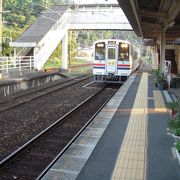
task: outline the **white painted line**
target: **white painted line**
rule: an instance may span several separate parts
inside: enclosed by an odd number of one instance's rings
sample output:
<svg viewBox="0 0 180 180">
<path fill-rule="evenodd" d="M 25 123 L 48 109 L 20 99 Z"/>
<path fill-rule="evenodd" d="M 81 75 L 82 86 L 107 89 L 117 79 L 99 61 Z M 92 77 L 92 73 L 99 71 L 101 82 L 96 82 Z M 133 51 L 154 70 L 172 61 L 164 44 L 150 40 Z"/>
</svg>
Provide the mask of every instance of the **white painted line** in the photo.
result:
<svg viewBox="0 0 180 180">
<path fill-rule="evenodd" d="M 91 84 L 95 82 L 93 81 L 83 86 L 83 88 L 86 87 Z"/>
<path fill-rule="evenodd" d="M 172 100 L 167 90 L 163 90 L 163 92 L 167 102 L 172 102 Z"/>
<path fill-rule="evenodd" d="M 180 166 L 180 154 L 177 149 L 175 149 L 177 158 L 179 163 Z"/>
<path fill-rule="evenodd" d="M 176 148 L 175 147 L 171 147 L 172 154 L 174 159 L 177 159 L 176 150 Z"/>
<path fill-rule="evenodd" d="M 89 127 L 88 125 L 87 129 L 88 129 L 92 130 L 90 129 L 95 130 L 104 131 L 104 128 L 93 127 Z"/>
<path fill-rule="evenodd" d="M 51 171 L 60 172 L 68 173 L 69 174 L 78 175 L 80 173 L 77 171 L 73 171 L 60 169 L 51 169 Z"/>
<path fill-rule="evenodd" d="M 87 158 L 80 156 L 67 154 L 63 154 L 62 158 L 63 157 L 69 157 L 81 159 L 85 159 L 86 161 Z M 53 169 L 52 167 L 51 169 Z M 58 161 L 57 160 L 57 162 L 58 162 Z"/>
<path fill-rule="evenodd" d="M 80 136 L 85 137 L 96 138 L 100 138 L 101 136 L 102 135 L 96 136 L 98 135 L 94 136 L 96 135 L 91 136 L 93 135 L 82 135 L 84 134 L 80 135 Z"/>
<path fill-rule="evenodd" d="M 94 147 L 94 143 L 93 145 L 91 144 L 92 145 L 88 144 L 77 143 L 73 143 L 73 145 L 78 146 L 87 147 L 91 148 Z"/>
</svg>

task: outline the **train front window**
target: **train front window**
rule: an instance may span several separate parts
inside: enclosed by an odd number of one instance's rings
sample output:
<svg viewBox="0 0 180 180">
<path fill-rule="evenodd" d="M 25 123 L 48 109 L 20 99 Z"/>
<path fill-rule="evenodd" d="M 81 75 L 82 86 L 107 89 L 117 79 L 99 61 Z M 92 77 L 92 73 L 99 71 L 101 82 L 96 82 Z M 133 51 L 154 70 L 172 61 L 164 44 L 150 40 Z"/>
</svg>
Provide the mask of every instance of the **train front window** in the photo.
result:
<svg viewBox="0 0 180 180">
<path fill-rule="evenodd" d="M 119 55 L 118 59 L 121 61 L 129 61 L 129 44 L 121 42 L 119 44 Z"/>
<path fill-rule="evenodd" d="M 99 42 L 101 43 L 97 43 L 95 46 L 95 60 L 105 60 L 105 43 L 103 42 Z"/>
<path fill-rule="evenodd" d="M 108 48 L 108 59 L 115 59 L 115 48 Z"/>
</svg>

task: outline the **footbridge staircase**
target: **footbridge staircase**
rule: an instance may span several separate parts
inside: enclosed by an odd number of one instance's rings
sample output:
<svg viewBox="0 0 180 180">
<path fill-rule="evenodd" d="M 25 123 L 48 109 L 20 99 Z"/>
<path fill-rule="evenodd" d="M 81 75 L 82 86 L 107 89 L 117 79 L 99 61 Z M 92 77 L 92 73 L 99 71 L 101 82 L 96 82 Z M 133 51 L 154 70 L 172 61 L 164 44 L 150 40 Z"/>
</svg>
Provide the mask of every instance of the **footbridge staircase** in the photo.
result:
<svg viewBox="0 0 180 180">
<path fill-rule="evenodd" d="M 123 12 L 118 4 L 109 4 L 107 5 L 86 5 L 74 6 L 57 6 L 47 10 L 41 14 L 41 15 L 22 35 L 13 42 L 11 42 L 9 46 L 14 47 L 14 57 L 18 56 L 19 49 L 23 50 L 28 52 L 31 59 L 31 61 L 33 56 L 33 68 L 40 70 L 48 59 L 59 43 L 62 41 L 62 68 L 67 70 L 68 48 L 68 30 L 81 30 L 79 29 L 94 30 L 133 30 Z"/>
</svg>

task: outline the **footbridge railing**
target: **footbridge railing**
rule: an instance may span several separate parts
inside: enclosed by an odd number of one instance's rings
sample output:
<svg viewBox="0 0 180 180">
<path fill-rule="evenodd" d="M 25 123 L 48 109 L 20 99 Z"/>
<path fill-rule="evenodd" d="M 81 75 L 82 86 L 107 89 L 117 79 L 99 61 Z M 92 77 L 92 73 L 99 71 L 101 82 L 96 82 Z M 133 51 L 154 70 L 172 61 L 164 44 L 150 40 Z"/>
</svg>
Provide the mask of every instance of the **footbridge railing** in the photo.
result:
<svg viewBox="0 0 180 180">
<path fill-rule="evenodd" d="M 18 57 L 0 57 L 0 73 L 2 74 L 6 74 L 13 70 L 17 70 L 19 71 L 26 70 L 30 70 L 34 69 L 34 57 L 32 56 L 20 56 Z"/>
</svg>

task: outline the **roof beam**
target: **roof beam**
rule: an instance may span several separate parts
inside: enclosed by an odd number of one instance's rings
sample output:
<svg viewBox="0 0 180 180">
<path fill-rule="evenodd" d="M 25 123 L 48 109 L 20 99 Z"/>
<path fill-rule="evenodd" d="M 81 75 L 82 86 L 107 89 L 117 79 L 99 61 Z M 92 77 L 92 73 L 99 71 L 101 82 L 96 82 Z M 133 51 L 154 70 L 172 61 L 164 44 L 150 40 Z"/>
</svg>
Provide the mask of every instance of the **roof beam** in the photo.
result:
<svg viewBox="0 0 180 180">
<path fill-rule="evenodd" d="M 169 17 L 169 18 L 164 21 L 163 27 L 163 31 L 166 31 L 170 26 L 170 25 L 174 20 L 179 13 L 180 11 L 180 0 L 175 0 L 177 1 L 172 1 L 172 6 L 170 8 L 169 13 L 168 11 Z"/>
<path fill-rule="evenodd" d="M 134 0 L 130 0 L 130 1 L 132 8 L 134 14 L 139 28 L 141 36 L 143 36 L 142 30 L 141 27 L 139 18 L 137 12 L 137 8 L 135 4 L 135 1 Z"/>
<path fill-rule="evenodd" d="M 164 12 L 153 12 L 140 10 L 138 12 L 139 17 L 140 16 L 150 17 L 161 18 L 166 18 L 167 16 L 168 15 Z"/>
<path fill-rule="evenodd" d="M 167 30 L 167 32 L 179 32 L 180 30 L 180 25 L 176 25 L 172 27 Z"/>
<path fill-rule="evenodd" d="M 175 34 L 168 34 L 167 32 L 167 36 L 166 39 L 175 39 L 180 37 L 180 33 L 178 34 L 179 33 Z"/>
<path fill-rule="evenodd" d="M 143 31 L 144 37 L 147 38 L 151 38 L 149 39 L 154 38 L 158 38 L 160 34 L 160 31 L 154 31 L 146 30 L 148 31 Z"/>
<path fill-rule="evenodd" d="M 156 24 L 144 22 L 141 23 L 142 29 L 147 29 L 160 30 L 162 29 L 162 26 L 160 24 Z"/>
</svg>

